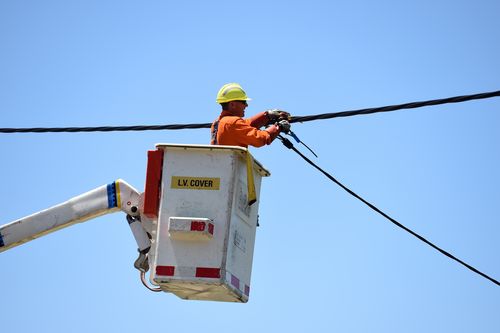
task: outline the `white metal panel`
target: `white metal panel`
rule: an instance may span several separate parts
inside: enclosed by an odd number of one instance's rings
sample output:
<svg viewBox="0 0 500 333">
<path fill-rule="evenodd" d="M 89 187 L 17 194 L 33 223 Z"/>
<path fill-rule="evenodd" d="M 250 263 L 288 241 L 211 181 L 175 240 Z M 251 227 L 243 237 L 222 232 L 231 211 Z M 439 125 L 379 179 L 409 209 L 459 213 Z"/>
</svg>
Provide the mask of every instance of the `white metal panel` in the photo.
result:
<svg viewBox="0 0 500 333">
<path fill-rule="evenodd" d="M 154 234 L 154 249 L 151 254 L 152 267 L 151 280 L 166 291 L 173 292 L 181 298 L 239 302 L 246 302 L 248 298 L 257 220 L 258 202 L 248 207 L 248 197 L 246 159 L 247 150 L 241 147 L 185 145 L 156 145 L 164 151 L 162 184 L 159 215 Z M 177 237 L 172 229 L 188 229 L 187 222 L 194 216 L 203 221 L 210 221 L 213 225 L 213 238 L 209 240 L 195 237 Z M 270 175 L 258 162 L 254 162 L 253 173 L 257 196 L 260 191 L 261 177 Z M 181 227 L 172 225 L 180 221 L 186 222 Z"/>
<path fill-rule="evenodd" d="M 161 263 L 175 264 L 176 266 L 213 267 L 221 267 L 224 248 L 224 232 L 229 221 L 230 213 L 227 206 L 227 197 L 231 195 L 232 189 L 232 171 L 233 158 L 225 158 L 231 152 L 220 154 L 208 151 L 203 153 L 196 152 L 192 154 L 190 150 L 170 150 L 166 149 L 164 158 L 162 187 L 159 220 L 159 226 L 157 239 L 162 241 L 158 244 L 157 260 Z M 206 218 L 212 220 L 215 226 L 214 241 L 209 243 L 201 242 L 187 242 L 169 238 L 168 227 L 168 219 L 172 216 L 193 216 Z M 171 188 L 178 185 L 172 182 L 173 177 L 185 177 L 181 180 L 199 177 L 220 179 L 219 190 L 204 190 Z"/>
</svg>

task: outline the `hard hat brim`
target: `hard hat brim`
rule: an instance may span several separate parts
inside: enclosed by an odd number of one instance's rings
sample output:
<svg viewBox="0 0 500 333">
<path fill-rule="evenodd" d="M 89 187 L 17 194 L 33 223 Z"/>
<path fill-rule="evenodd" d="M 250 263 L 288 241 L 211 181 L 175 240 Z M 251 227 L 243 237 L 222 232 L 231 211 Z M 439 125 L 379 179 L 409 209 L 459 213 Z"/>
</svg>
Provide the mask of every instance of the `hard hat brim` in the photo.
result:
<svg viewBox="0 0 500 333">
<path fill-rule="evenodd" d="M 247 98 L 242 98 L 226 99 L 217 99 L 216 102 L 220 104 L 225 103 L 232 101 L 251 101 L 252 99 L 253 98 L 245 97 Z"/>
</svg>

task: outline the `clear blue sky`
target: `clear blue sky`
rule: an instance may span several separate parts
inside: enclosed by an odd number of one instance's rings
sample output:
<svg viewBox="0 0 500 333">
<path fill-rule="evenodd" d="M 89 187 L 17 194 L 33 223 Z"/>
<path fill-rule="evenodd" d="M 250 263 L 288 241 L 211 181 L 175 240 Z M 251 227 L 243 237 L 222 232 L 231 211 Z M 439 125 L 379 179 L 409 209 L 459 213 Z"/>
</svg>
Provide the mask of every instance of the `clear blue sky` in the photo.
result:
<svg viewBox="0 0 500 333">
<path fill-rule="evenodd" d="M 500 2 L 494 1 L 194 1 L 54 1 L 0 1 L 0 127 L 45 127 L 190 123 L 211 122 L 220 111 L 214 96 L 225 82 L 239 82 L 253 99 L 246 113 L 251 114 L 270 108 L 282 108 L 298 116 L 500 90 Z M 263 182 L 250 300 L 247 304 L 184 301 L 171 294 L 150 292 L 142 286 L 133 265 L 137 249 L 122 213 L 113 214 L 68 228 L 0 254 L 1 332 L 270 332 L 500 332 L 500 288 L 447 258 L 396 227 L 342 191 L 278 142 L 252 152 L 273 174 Z M 500 130 L 500 98 L 373 115 L 295 124 L 292 129 L 319 154 L 318 164 L 373 203 L 409 227 L 496 279 L 500 279 Z M 121 177 L 142 191 L 145 178 L 146 151 L 158 143 L 209 143 L 208 129 L 179 131 L 69 134 L 0 134 L 2 224 L 49 207 Z"/>
</svg>

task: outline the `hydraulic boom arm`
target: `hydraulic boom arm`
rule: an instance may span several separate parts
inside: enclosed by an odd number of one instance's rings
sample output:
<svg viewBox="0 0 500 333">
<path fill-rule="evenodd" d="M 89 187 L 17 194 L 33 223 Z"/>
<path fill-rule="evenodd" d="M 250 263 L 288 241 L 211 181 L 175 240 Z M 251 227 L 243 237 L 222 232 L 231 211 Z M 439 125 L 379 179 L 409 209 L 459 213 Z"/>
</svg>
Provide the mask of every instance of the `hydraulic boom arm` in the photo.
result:
<svg viewBox="0 0 500 333">
<path fill-rule="evenodd" d="M 0 252 L 4 251 L 63 228 L 106 214 L 115 212 L 120 210 L 133 217 L 138 218 L 129 219 L 129 224 L 139 247 L 139 251 L 147 249 L 150 245 L 150 241 L 146 232 L 140 224 L 140 216 L 139 207 L 140 193 L 126 182 L 122 180 L 118 180 L 110 184 L 102 186 L 73 198 L 65 202 L 47 209 L 9 223 L 0 227 Z"/>
</svg>

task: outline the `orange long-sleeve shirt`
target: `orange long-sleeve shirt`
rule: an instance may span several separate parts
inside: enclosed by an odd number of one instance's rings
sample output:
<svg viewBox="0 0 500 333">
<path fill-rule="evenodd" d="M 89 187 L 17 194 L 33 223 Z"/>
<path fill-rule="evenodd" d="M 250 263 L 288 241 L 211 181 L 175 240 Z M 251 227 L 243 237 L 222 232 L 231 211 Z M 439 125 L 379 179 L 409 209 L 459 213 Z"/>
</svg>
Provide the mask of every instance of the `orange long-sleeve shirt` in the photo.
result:
<svg viewBox="0 0 500 333">
<path fill-rule="evenodd" d="M 217 120 L 212 124 L 211 129 L 212 139 L 211 144 L 240 146 L 246 148 L 250 145 L 256 147 L 260 147 L 270 143 L 274 139 L 269 132 L 253 127 L 250 119 L 244 119 L 240 117 L 231 115 L 228 111 L 223 111 Z"/>
</svg>

